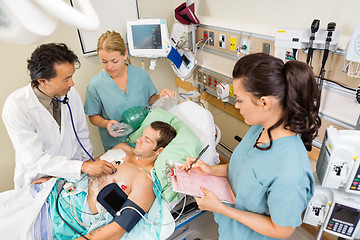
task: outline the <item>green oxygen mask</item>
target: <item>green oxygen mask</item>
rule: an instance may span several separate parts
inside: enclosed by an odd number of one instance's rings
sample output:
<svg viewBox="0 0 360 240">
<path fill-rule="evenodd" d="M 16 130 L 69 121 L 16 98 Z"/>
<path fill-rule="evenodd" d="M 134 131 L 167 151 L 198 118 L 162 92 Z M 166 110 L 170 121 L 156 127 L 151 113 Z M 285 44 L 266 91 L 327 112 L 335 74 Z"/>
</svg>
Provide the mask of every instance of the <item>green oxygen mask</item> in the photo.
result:
<svg viewBox="0 0 360 240">
<path fill-rule="evenodd" d="M 130 125 L 134 131 L 138 129 L 141 125 L 144 120 L 148 114 L 148 109 L 145 107 L 138 106 L 129 109 L 124 112 L 122 116 L 122 122 Z"/>
</svg>

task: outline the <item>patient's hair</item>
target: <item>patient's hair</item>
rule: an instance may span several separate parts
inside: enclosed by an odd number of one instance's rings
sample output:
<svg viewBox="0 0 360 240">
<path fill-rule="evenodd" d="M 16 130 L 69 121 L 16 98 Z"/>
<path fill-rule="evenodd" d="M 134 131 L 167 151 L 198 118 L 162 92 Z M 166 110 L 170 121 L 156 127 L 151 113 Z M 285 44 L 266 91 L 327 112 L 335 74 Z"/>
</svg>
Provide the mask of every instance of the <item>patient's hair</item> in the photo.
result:
<svg viewBox="0 0 360 240">
<path fill-rule="evenodd" d="M 172 140 L 172 139 L 176 137 L 176 131 L 170 124 L 160 121 L 155 121 L 150 124 L 151 128 L 157 131 L 160 131 L 159 135 L 160 135 L 159 139 L 157 139 L 157 145 L 154 151 L 158 150 L 161 147 L 165 148 Z"/>
<path fill-rule="evenodd" d="M 31 82 L 32 87 L 37 87 L 39 84 L 38 79 L 43 78 L 48 80 L 57 76 L 57 73 L 55 67 L 56 64 L 61 64 L 68 63 L 75 64 L 77 69 L 80 67 L 80 63 L 76 54 L 72 51 L 63 43 L 50 43 L 48 44 L 43 44 L 37 47 L 30 57 L 27 61 L 27 67 L 30 72 Z"/>
<path fill-rule="evenodd" d="M 98 40 L 97 47 L 97 53 L 101 50 L 110 51 L 108 52 L 114 51 L 118 51 L 123 57 L 126 53 L 126 46 L 124 40 L 121 36 L 120 33 L 113 31 L 107 31 L 101 35 Z M 127 60 L 130 65 L 131 63 L 128 57 Z"/>
</svg>

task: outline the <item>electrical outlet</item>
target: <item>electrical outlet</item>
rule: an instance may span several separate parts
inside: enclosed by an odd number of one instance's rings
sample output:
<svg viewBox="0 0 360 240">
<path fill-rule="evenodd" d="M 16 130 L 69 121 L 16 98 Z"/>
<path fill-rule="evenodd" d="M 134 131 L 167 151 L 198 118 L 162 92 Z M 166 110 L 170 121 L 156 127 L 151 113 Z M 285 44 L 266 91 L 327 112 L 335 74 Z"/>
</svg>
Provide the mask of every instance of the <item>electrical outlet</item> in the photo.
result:
<svg viewBox="0 0 360 240">
<path fill-rule="evenodd" d="M 268 43 L 263 43 L 262 48 L 262 52 L 265 53 L 270 54 L 271 50 L 271 45 Z"/>
<path fill-rule="evenodd" d="M 219 37 L 219 48 L 225 49 L 226 43 L 226 36 L 225 34 L 221 34 L 220 32 Z"/>
<path fill-rule="evenodd" d="M 202 72 L 198 71 L 198 75 L 197 80 L 198 83 L 202 83 Z"/>
<path fill-rule="evenodd" d="M 203 74 L 203 82 L 201 82 L 205 85 L 207 85 L 207 75 L 205 74 Z"/>
<path fill-rule="evenodd" d="M 285 60 L 295 60 L 295 57 L 293 52 L 291 51 L 286 51 L 285 56 Z"/>
<path fill-rule="evenodd" d="M 209 75 L 207 85 L 210 86 L 212 85 L 212 77 L 210 76 Z"/>
<path fill-rule="evenodd" d="M 210 31 L 209 32 L 209 44 L 210 46 L 214 46 L 214 32 Z"/>
<path fill-rule="evenodd" d="M 233 85 L 229 84 L 229 95 L 232 97 L 234 97 L 234 89 Z"/>
<path fill-rule="evenodd" d="M 237 49 L 237 37 L 231 36 L 230 39 L 230 49 L 231 51 L 235 51 L 236 53 Z"/>
<path fill-rule="evenodd" d="M 241 53 L 246 55 L 249 54 L 250 54 L 250 39 L 248 38 L 243 38 L 242 41 L 241 48 L 240 46 L 240 51 Z"/>
<path fill-rule="evenodd" d="M 203 37 L 204 43 L 205 41 L 207 45 L 208 44 L 208 40 L 207 42 L 209 35 L 208 37 L 208 32 L 209 31 L 205 30 L 203 32 Z"/>
</svg>

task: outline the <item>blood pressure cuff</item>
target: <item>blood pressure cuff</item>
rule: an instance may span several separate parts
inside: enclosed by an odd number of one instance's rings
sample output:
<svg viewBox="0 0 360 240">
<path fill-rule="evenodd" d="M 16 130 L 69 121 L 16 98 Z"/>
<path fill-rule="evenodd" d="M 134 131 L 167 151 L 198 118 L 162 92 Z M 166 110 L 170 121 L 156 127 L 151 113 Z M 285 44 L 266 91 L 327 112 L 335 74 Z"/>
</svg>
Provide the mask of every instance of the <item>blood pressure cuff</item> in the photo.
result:
<svg viewBox="0 0 360 240">
<path fill-rule="evenodd" d="M 133 209 L 129 208 L 127 208 L 123 210 L 119 210 L 121 211 L 115 215 L 119 215 L 114 217 L 114 221 L 117 223 L 124 229 L 128 232 L 130 232 L 141 219 L 142 217 L 138 212 Z M 123 205 L 121 209 L 128 206 L 136 209 L 143 215 L 145 215 L 145 211 L 135 203 L 129 199 L 127 199 Z"/>
<path fill-rule="evenodd" d="M 116 216 L 115 215 L 122 207 L 126 201 L 127 199 L 127 194 L 120 188 L 118 184 L 114 183 L 111 183 L 106 186 L 98 193 L 97 200 L 114 218 Z"/>
</svg>

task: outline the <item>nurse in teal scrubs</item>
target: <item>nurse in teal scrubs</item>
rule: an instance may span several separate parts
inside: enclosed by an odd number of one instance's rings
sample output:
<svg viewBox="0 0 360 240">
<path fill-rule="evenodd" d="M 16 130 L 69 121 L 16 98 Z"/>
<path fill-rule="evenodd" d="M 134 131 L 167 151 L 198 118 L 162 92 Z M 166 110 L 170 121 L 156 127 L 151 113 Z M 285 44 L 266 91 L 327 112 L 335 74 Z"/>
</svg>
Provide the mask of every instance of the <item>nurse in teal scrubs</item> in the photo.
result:
<svg viewBox="0 0 360 240">
<path fill-rule="evenodd" d="M 130 108 L 139 106 L 146 107 L 153 104 L 158 98 L 167 95 L 171 98 L 175 96 L 176 93 L 167 89 L 163 89 L 159 95 L 150 77 L 146 71 L 139 67 L 130 65 L 124 40 L 119 33 L 107 31 L 106 33 L 102 34 L 98 40 L 97 49 L 104 70 L 91 79 L 87 87 L 85 106 L 85 112 L 89 117 L 90 122 L 99 128 L 100 137 L 105 150 L 106 151 L 112 148 L 117 144 L 123 141 L 125 137 L 115 137 L 110 134 L 110 126 L 115 123 L 118 123 L 121 119 L 123 112 Z"/>
<path fill-rule="evenodd" d="M 202 187 L 205 197 L 196 199 L 200 209 L 212 211 L 219 226 L 220 239 L 245 239 L 287 239 L 302 222 L 301 215 L 312 195 L 314 190 L 314 181 L 307 152 L 311 150 L 311 144 L 317 133 L 321 123 L 318 112 L 320 102 L 318 88 L 311 68 L 303 62 L 295 61 L 289 61 L 284 64 L 282 60 L 266 54 L 260 53 L 248 55 L 238 60 L 233 70 L 233 80 L 236 103 L 235 107 L 239 109 L 247 124 L 252 126 L 243 139 L 233 152 L 229 164 L 211 166 L 199 160 L 194 164 L 189 172 L 196 171 L 201 173 L 222 176 L 227 176 L 236 198 L 235 205 L 224 204 L 211 192 Z M 189 168 L 194 159 L 189 157 L 183 166 L 184 170 Z"/>
</svg>

